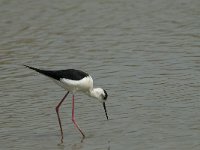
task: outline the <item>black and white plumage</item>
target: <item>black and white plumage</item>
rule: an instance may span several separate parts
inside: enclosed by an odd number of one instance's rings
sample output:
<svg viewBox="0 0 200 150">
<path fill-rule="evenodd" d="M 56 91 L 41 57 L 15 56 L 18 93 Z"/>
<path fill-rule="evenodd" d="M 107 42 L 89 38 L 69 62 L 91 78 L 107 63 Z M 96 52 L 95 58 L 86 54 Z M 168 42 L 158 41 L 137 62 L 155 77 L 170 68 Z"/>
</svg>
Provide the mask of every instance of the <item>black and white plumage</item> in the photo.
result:
<svg viewBox="0 0 200 150">
<path fill-rule="evenodd" d="M 91 76 L 87 73 L 84 72 L 80 70 L 71 69 L 63 70 L 43 70 L 36 68 L 30 66 L 24 65 L 30 69 L 34 70 L 46 76 L 51 78 L 57 84 L 63 88 L 68 91 L 61 101 L 60 102 L 56 107 L 56 110 L 58 118 L 60 128 L 61 132 L 61 142 L 63 142 L 63 134 L 61 122 L 59 115 L 59 108 L 62 103 L 69 93 L 70 92 L 74 93 L 73 94 L 72 101 L 72 120 L 75 126 L 81 133 L 83 137 L 85 137 L 84 133 L 82 131 L 79 127 L 75 120 L 74 111 L 74 94 L 78 91 L 84 92 L 85 93 L 90 96 L 98 99 L 103 105 L 105 112 L 107 120 L 108 118 L 107 111 L 106 109 L 105 102 L 107 99 L 108 95 L 106 91 L 104 89 L 100 88 L 93 88 L 93 80 Z"/>
</svg>

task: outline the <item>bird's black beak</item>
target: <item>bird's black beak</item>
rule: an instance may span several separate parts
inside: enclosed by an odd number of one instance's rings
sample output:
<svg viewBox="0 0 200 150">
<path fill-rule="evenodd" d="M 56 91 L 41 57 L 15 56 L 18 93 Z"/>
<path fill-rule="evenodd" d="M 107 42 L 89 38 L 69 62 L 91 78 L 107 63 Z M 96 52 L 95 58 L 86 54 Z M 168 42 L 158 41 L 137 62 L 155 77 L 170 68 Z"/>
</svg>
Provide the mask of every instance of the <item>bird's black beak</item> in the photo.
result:
<svg viewBox="0 0 200 150">
<path fill-rule="evenodd" d="M 105 111 L 105 114 L 108 121 L 108 117 L 107 112 L 105 102 L 103 102 L 103 106 Z"/>
</svg>

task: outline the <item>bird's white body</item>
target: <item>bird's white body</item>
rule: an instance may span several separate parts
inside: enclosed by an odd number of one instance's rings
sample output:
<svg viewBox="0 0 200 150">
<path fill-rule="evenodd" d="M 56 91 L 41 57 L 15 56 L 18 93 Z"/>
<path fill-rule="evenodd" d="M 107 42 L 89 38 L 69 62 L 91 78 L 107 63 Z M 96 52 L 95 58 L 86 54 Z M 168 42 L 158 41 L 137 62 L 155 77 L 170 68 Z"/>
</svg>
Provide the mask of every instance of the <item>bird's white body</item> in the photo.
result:
<svg viewBox="0 0 200 150">
<path fill-rule="evenodd" d="M 66 79 L 64 78 L 60 79 L 60 83 L 61 83 L 63 88 L 74 93 L 77 91 L 81 91 L 87 93 L 87 92 L 92 90 L 93 88 L 93 80 L 91 76 L 87 76 L 80 80 L 74 80 Z"/>
<path fill-rule="evenodd" d="M 75 93 L 79 91 L 84 93 L 88 95 L 89 96 L 97 98 L 100 102 L 101 102 L 105 101 L 102 98 L 102 93 L 104 93 L 103 89 L 99 88 L 93 88 L 93 80 L 91 76 L 89 74 L 89 76 L 82 78 L 84 79 L 78 80 L 72 80 L 64 78 L 60 79 L 60 81 L 56 80 L 53 79 L 53 80 L 56 84 L 60 86 L 66 90 L 71 92 L 75 94 Z"/>
</svg>

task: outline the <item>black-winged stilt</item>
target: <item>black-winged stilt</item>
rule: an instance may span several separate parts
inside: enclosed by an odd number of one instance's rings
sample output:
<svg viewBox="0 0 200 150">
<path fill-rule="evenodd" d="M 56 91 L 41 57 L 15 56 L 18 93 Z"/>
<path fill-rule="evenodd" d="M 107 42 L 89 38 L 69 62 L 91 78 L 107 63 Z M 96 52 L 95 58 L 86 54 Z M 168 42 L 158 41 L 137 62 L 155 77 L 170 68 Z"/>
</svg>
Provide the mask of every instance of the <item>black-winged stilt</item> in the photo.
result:
<svg viewBox="0 0 200 150">
<path fill-rule="evenodd" d="M 88 74 L 82 71 L 73 69 L 61 70 L 43 70 L 28 66 L 29 65 L 23 65 L 30 69 L 34 70 L 46 76 L 51 78 L 57 84 L 66 90 L 67 90 L 67 92 L 63 98 L 61 100 L 56 107 L 56 111 L 60 128 L 61 134 L 61 143 L 63 143 L 63 133 L 60 116 L 59 115 L 59 108 L 62 103 L 70 92 L 74 93 L 73 94 L 72 99 L 72 121 L 77 129 L 79 130 L 83 137 L 84 139 L 85 135 L 76 122 L 75 118 L 74 109 L 74 96 L 75 92 L 80 91 L 85 93 L 90 96 L 98 99 L 103 105 L 105 112 L 106 117 L 108 120 L 108 117 L 105 102 L 106 101 L 108 96 L 106 91 L 104 89 L 100 88 L 93 88 L 93 81 L 92 77 Z"/>
</svg>

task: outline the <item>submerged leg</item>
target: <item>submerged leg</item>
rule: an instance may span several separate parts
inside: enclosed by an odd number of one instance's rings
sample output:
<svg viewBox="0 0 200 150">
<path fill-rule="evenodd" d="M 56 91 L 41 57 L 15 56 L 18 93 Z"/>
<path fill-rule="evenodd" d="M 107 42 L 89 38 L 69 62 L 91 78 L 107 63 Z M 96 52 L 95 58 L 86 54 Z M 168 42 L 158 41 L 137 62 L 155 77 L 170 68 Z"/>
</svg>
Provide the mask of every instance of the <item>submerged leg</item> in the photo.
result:
<svg viewBox="0 0 200 150">
<path fill-rule="evenodd" d="M 65 99 L 69 93 L 68 91 L 65 95 L 56 107 L 56 111 L 57 115 L 60 128 L 61 134 L 61 143 L 63 143 L 63 132 L 62 128 L 61 121 L 59 114 L 59 107 L 60 107 L 62 103 Z"/>
<path fill-rule="evenodd" d="M 79 130 L 83 137 L 84 139 L 85 137 L 85 136 L 83 132 L 80 128 L 76 122 L 75 118 L 74 109 L 74 96 L 73 94 L 72 101 L 72 122 L 73 122 L 75 127 Z"/>
</svg>

